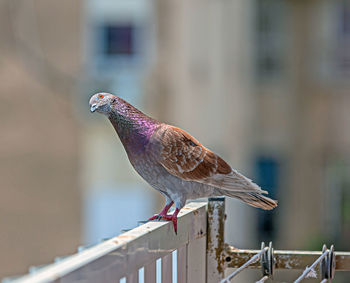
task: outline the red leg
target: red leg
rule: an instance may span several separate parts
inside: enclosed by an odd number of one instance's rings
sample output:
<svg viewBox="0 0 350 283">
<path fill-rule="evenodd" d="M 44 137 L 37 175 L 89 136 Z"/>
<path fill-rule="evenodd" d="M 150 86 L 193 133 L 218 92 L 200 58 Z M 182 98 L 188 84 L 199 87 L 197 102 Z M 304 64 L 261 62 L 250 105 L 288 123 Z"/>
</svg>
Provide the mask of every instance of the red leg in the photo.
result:
<svg viewBox="0 0 350 283">
<path fill-rule="evenodd" d="M 175 234 L 177 234 L 177 216 L 180 210 L 177 208 L 176 209 L 172 216 L 172 220 L 174 228 Z"/>
<path fill-rule="evenodd" d="M 173 200 L 172 202 L 166 205 L 165 206 L 161 212 L 157 215 L 155 215 L 147 220 L 150 221 L 155 219 L 159 219 L 158 220 L 163 218 L 163 220 L 165 216 L 166 218 L 168 210 L 170 209 L 173 204 Z"/>
</svg>

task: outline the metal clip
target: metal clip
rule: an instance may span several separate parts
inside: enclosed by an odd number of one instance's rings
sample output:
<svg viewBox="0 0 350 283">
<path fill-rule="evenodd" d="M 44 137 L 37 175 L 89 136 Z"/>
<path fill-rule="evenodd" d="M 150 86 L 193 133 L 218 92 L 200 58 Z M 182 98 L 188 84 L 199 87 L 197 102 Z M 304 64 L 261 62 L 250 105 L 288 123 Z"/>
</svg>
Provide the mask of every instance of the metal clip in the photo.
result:
<svg viewBox="0 0 350 283">
<path fill-rule="evenodd" d="M 336 263 L 334 249 L 334 245 L 331 245 L 328 255 L 324 258 L 322 260 L 320 264 L 320 268 L 321 278 L 324 279 L 332 279 L 334 278 Z M 324 253 L 327 249 L 326 245 L 323 245 L 322 253 L 323 252 Z"/>
<path fill-rule="evenodd" d="M 274 254 L 274 250 L 272 246 L 272 242 L 270 242 L 269 245 L 268 249 L 262 254 L 260 260 L 261 264 L 261 268 L 263 275 L 263 276 L 267 276 L 271 277 L 273 276 L 275 261 Z M 265 247 L 265 243 L 263 241 L 261 244 L 261 249 L 262 251 Z"/>
</svg>

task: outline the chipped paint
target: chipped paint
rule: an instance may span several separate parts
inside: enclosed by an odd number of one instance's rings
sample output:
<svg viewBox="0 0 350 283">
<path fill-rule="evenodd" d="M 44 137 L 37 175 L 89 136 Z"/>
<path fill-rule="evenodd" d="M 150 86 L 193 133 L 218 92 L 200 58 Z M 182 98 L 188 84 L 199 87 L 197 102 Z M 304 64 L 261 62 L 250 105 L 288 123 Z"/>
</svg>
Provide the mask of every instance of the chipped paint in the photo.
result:
<svg viewBox="0 0 350 283">
<path fill-rule="evenodd" d="M 137 237 L 136 235 L 131 235 L 123 234 L 117 237 L 119 239 L 133 239 Z"/>
</svg>

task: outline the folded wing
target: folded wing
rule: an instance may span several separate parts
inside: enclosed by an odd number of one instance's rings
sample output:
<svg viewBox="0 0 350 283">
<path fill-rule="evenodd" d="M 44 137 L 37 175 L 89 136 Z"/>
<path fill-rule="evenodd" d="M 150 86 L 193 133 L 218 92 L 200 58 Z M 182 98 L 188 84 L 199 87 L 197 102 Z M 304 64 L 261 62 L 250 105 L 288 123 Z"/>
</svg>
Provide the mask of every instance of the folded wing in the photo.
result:
<svg viewBox="0 0 350 283">
<path fill-rule="evenodd" d="M 194 138 L 189 134 L 183 130 L 175 127 L 166 125 L 162 130 L 157 133 L 161 146 L 159 162 L 168 172 L 184 180 L 190 181 L 194 181 L 210 185 L 221 189 L 238 192 L 253 192 L 266 193 L 250 180 L 238 172 L 234 170 L 220 157 L 202 145 Z"/>
</svg>

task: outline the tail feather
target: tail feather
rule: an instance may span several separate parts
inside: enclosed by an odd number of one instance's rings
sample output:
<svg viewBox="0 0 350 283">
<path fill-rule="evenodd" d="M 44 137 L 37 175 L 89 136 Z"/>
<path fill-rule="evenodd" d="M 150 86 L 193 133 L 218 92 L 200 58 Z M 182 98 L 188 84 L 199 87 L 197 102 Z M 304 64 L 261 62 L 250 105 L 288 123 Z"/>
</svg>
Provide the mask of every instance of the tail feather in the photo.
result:
<svg viewBox="0 0 350 283">
<path fill-rule="evenodd" d="M 267 197 L 262 195 L 262 194 L 255 192 L 243 193 L 235 192 L 224 190 L 220 190 L 221 194 L 236 198 L 254 207 L 259 208 L 266 210 L 270 210 L 278 206 L 278 201 Z"/>
<path fill-rule="evenodd" d="M 210 185 L 222 190 L 240 193 L 252 192 L 253 193 L 267 193 L 267 191 L 263 191 L 260 187 L 251 180 L 243 175 L 237 171 L 232 169 L 232 170 L 233 171 L 228 174 L 217 174 L 211 177 L 209 181 L 209 179 L 206 180 L 210 183 Z"/>
</svg>

